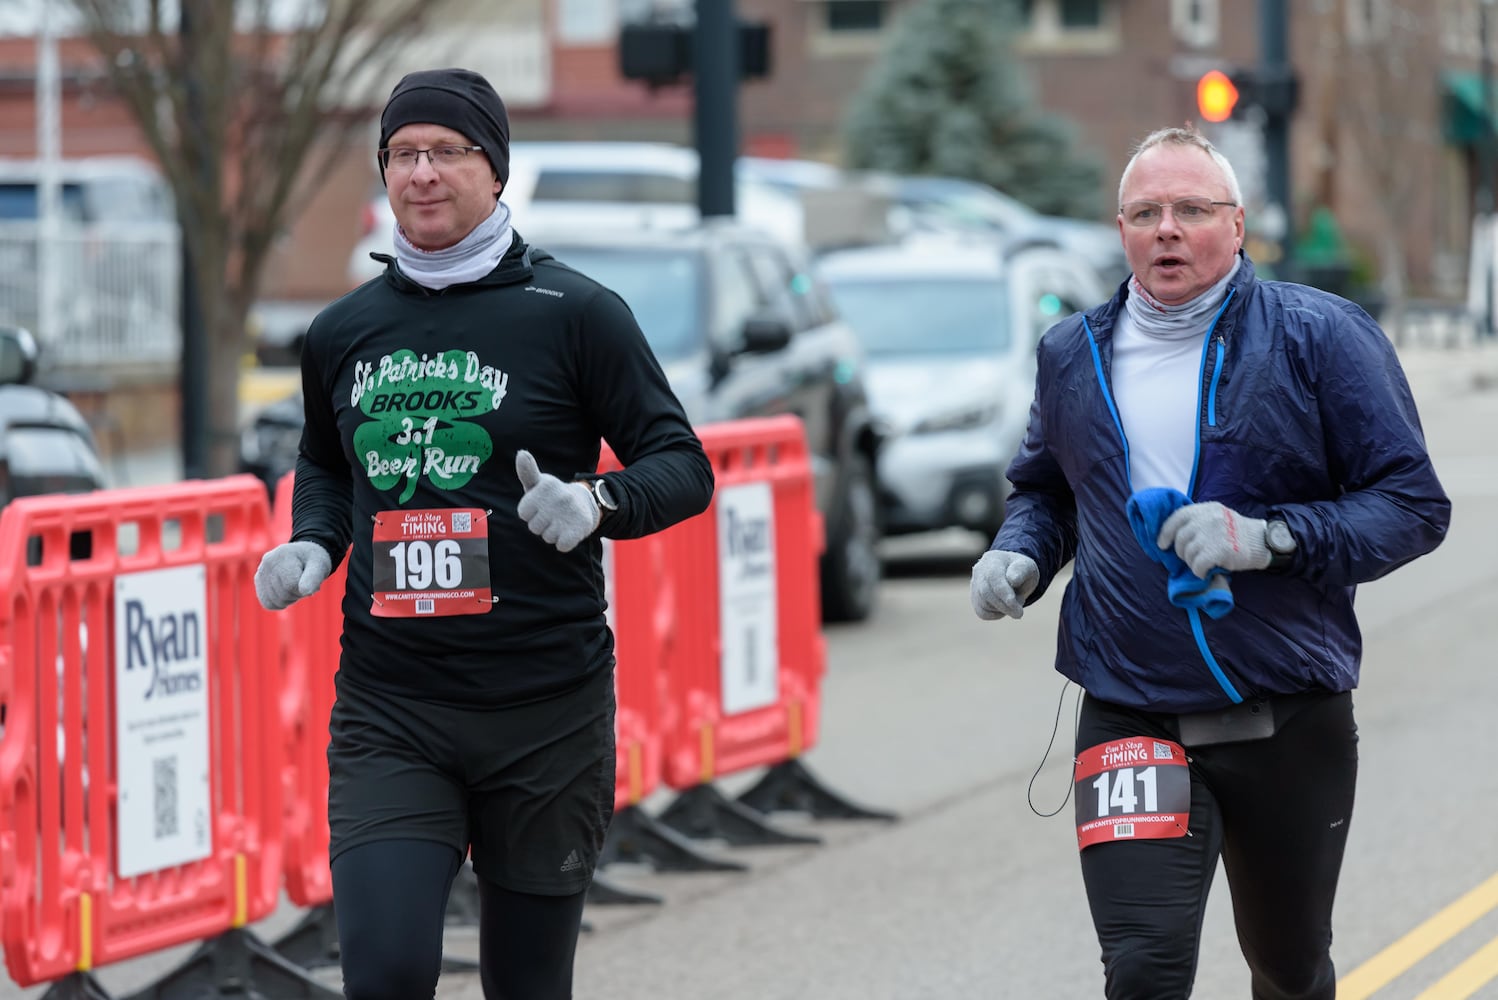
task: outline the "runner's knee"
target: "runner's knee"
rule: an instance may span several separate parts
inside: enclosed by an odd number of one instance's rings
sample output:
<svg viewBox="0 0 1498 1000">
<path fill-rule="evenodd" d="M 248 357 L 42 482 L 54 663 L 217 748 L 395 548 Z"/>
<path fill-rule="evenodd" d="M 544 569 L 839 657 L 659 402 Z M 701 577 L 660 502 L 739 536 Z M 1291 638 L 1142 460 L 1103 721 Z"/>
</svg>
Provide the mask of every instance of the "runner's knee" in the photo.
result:
<svg viewBox="0 0 1498 1000">
<path fill-rule="evenodd" d="M 1106 985 L 1106 1000 L 1185 1000 L 1190 995 L 1193 976 L 1193 963 L 1190 956 L 1182 956 L 1151 942 L 1137 941 L 1124 943 L 1105 959 Z"/>
</svg>

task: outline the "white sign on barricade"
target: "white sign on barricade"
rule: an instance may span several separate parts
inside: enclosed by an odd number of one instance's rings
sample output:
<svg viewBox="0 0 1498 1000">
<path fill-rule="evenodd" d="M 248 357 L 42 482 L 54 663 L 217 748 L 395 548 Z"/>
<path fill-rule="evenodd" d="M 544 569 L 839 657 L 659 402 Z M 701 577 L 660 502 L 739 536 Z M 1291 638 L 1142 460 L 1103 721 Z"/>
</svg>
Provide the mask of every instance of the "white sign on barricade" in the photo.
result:
<svg viewBox="0 0 1498 1000">
<path fill-rule="evenodd" d="M 200 564 L 117 576 L 115 590 L 115 718 L 119 792 L 117 874 L 123 879 L 209 857 L 212 849 L 209 768 L 209 716 L 205 569 Z"/>
<path fill-rule="evenodd" d="M 720 488 L 716 494 L 720 591 L 721 679 L 722 711 L 730 715 L 774 704 L 778 697 L 778 630 L 773 497 L 770 483 L 758 482 Z"/>
</svg>

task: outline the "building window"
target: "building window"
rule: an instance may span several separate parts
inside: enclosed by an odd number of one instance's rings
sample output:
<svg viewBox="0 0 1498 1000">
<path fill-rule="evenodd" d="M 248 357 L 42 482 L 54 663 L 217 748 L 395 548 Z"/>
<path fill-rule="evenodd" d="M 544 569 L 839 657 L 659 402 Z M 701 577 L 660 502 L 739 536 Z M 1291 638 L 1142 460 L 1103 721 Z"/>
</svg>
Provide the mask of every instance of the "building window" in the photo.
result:
<svg viewBox="0 0 1498 1000">
<path fill-rule="evenodd" d="M 826 30 L 830 32 L 877 32 L 883 28 L 886 18 L 886 0 L 829 0 L 824 5 Z"/>
<path fill-rule="evenodd" d="M 1116 51 L 1121 45 L 1118 23 L 1118 0 L 1023 0 L 1020 6 L 1023 30 L 1017 41 L 1019 50 L 1026 52 L 1109 52 Z"/>
<path fill-rule="evenodd" d="M 808 0 L 805 23 L 808 30 L 807 53 L 816 58 L 854 57 L 864 59 L 877 55 L 886 35 L 894 13 L 891 0 Z"/>
<path fill-rule="evenodd" d="M 1102 27 L 1102 0 L 1059 0 L 1059 20 L 1062 31 L 1093 30 Z"/>
<path fill-rule="evenodd" d="M 1219 0 L 1171 0 L 1171 23 L 1176 36 L 1184 45 L 1197 48 L 1209 48 L 1217 45 L 1219 40 L 1220 20 Z"/>
</svg>

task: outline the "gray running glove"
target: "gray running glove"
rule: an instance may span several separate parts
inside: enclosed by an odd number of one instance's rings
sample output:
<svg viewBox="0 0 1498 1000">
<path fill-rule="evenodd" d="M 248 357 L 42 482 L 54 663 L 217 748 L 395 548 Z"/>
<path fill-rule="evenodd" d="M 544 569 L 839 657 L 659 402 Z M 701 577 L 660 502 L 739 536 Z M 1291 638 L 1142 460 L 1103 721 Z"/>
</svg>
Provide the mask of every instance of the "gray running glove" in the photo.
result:
<svg viewBox="0 0 1498 1000">
<path fill-rule="evenodd" d="M 1034 591 L 1039 581 L 1039 569 L 1034 560 L 1023 554 L 1008 551 L 990 550 L 983 555 L 973 568 L 970 589 L 970 599 L 974 612 L 982 620 L 996 620 L 1002 617 L 1021 618 L 1024 612 L 1024 602 Z"/>
<path fill-rule="evenodd" d="M 602 511 L 584 483 L 563 483 L 555 476 L 540 472 L 533 456 L 523 448 L 516 454 L 516 473 L 525 491 L 516 510 L 531 532 L 563 552 L 569 552 L 595 531 L 601 521 Z"/>
<path fill-rule="evenodd" d="M 1196 576 L 1205 579 L 1215 568 L 1226 571 L 1263 570 L 1269 566 L 1272 555 L 1266 544 L 1266 520 L 1245 517 L 1220 503 L 1214 501 L 1191 504 L 1179 508 L 1165 520 L 1156 541 L 1161 550 L 1173 549 Z"/>
<path fill-rule="evenodd" d="M 264 555 L 257 569 L 254 580 L 257 598 L 265 609 L 273 611 L 282 610 L 302 598 L 314 594 L 332 570 L 331 560 L 325 548 L 318 543 L 307 541 L 291 541 L 273 548 Z"/>
</svg>

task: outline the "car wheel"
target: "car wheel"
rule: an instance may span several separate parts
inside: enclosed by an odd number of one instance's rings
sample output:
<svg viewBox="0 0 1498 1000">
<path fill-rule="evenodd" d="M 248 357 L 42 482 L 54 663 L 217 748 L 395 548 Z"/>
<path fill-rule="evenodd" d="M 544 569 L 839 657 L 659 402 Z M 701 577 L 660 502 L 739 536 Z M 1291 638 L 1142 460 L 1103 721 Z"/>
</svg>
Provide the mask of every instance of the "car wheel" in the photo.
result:
<svg viewBox="0 0 1498 1000">
<path fill-rule="evenodd" d="M 836 505 L 827 532 L 827 547 L 821 561 L 821 589 L 823 620 L 831 622 L 864 620 L 872 613 L 881 575 L 881 564 L 878 549 L 880 534 L 877 500 L 871 467 L 864 455 L 856 454 L 849 458 Z"/>
</svg>

